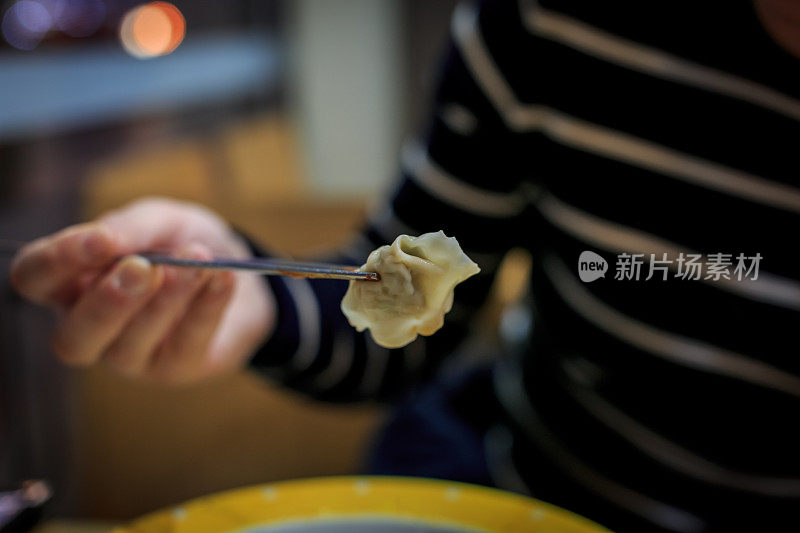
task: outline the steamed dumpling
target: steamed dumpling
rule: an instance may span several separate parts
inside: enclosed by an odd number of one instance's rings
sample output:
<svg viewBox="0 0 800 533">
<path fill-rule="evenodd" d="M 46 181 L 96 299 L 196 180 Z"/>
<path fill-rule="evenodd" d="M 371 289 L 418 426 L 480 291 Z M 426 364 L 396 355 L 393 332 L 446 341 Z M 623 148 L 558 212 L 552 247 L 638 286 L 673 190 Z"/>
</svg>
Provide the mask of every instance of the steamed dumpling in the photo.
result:
<svg viewBox="0 0 800 533">
<path fill-rule="evenodd" d="M 351 281 L 340 307 L 352 325 L 359 331 L 369 328 L 375 342 L 387 348 L 396 348 L 404 346 L 414 340 L 418 334 L 431 335 L 443 326 L 444 316 L 452 307 L 455 286 L 481 270 L 478 266 L 464 254 L 455 238 L 449 237 L 441 231 L 414 237 L 400 234 L 391 245 L 385 245 L 372 252 L 360 270 L 378 272 L 382 278 L 377 282 Z"/>
</svg>

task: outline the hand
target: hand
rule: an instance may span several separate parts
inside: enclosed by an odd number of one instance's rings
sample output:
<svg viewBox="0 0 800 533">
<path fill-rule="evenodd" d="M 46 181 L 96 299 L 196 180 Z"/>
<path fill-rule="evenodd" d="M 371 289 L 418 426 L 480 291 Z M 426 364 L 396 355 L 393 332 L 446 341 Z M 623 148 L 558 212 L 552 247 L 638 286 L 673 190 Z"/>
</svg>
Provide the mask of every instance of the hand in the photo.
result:
<svg viewBox="0 0 800 533">
<path fill-rule="evenodd" d="M 85 366 L 100 362 L 127 376 L 171 383 L 192 382 L 242 366 L 254 350 L 268 335 L 274 316 L 274 302 L 270 292 L 258 275 L 152 265 L 135 253 L 151 250 L 171 250 L 177 257 L 209 259 L 214 255 L 242 258 L 250 257 L 248 248 L 218 216 L 200 206 L 164 199 L 144 199 L 104 215 L 96 221 L 67 228 L 55 234 L 37 240 L 22 249 L 12 263 L 11 282 L 21 294 L 34 302 L 61 309 L 62 317 L 52 337 L 52 346 L 57 356 L 67 364 Z"/>
</svg>

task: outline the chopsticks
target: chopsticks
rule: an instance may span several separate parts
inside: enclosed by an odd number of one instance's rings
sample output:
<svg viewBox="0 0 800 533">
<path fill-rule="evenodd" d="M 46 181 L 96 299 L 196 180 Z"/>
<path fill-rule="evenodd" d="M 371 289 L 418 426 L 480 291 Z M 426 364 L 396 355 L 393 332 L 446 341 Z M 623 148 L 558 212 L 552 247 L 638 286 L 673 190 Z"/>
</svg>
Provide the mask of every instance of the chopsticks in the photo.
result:
<svg viewBox="0 0 800 533">
<path fill-rule="evenodd" d="M 178 267 L 199 268 L 256 272 L 265 275 L 280 275 L 301 278 L 311 278 L 374 281 L 380 281 L 380 275 L 375 272 L 360 271 L 356 266 L 274 259 L 253 258 L 245 260 L 221 257 L 210 260 L 200 260 L 177 258 L 165 254 L 155 253 L 138 253 L 153 264 L 158 264 Z M 0 255 L 13 255 L 23 246 L 28 243 L 0 238 Z"/>
<path fill-rule="evenodd" d="M 323 263 L 294 261 L 275 259 L 252 259 L 242 260 L 226 258 L 216 258 L 208 261 L 177 258 L 165 255 L 144 253 L 140 255 L 152 263 L 172 266 L 185 267 L 252 271 L 267 275 L 281 275 L 294 277 L 374 281 L 380 281 L 379 273 L 373 272 L 359 271 L 358 267 Z"/>
</svg>

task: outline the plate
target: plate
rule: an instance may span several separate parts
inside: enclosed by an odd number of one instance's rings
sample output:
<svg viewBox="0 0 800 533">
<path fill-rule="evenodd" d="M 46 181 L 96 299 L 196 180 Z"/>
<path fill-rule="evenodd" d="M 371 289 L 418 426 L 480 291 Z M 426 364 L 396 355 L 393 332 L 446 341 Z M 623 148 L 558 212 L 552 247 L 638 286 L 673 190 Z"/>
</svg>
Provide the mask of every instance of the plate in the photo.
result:
<svg viewBox="0 0 800 533">
<path fill-rule="evenodd" d="M 575 514 L 543 502 L 508 492 L 461 483 L 415 478 L 372 477 L 337 477 L 290 481 L 239 489 L 197 499 L 174 508 L 153 513 L 117 530 L 113 533 L 427 533 L 523 532 L 574 533 L 609 533 L 606 529 Z"/>
</svg>

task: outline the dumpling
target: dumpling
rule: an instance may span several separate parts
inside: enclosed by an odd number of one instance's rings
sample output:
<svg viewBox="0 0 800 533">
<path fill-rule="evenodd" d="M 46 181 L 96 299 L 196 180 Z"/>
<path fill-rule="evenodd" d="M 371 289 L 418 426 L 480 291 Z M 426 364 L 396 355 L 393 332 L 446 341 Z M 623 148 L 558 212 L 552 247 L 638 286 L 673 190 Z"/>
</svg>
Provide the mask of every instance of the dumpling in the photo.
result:
<svg viewBox="0 0 800 533">
<path fill-rule="evenodd" d="M 351 324 L 360 332 L 368 328 L 375 342 L 387 348 L 396 348 L 404 346 L 413 341 L 418 335 L 431 335 L 442 327 L 445 315 L 452 307 L 455 286 L 481 270 L 461 249 L 456 239 L 440 231 L 415 237 L 404 235 L 399 235 L 391 245 L 385 245 L 372 252 L 361 269 L 379 273 L 381 278 L 379 282 L 351 281 L 340 307 Z"/>
</svg>

